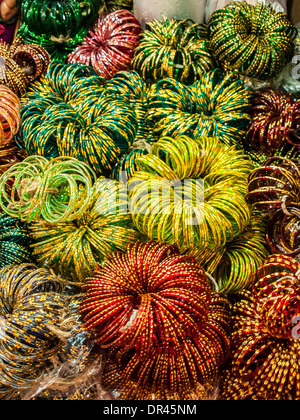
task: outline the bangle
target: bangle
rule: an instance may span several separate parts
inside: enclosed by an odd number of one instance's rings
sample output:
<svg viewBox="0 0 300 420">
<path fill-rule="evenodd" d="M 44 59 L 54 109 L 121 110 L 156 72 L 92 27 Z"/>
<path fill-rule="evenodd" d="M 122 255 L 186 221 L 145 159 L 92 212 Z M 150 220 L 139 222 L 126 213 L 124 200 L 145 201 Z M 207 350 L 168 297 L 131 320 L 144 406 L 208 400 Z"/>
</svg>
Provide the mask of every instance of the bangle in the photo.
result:
<svg viewBox="0 0 300 420">
<path fill-rule="evenodd" d="M 101 263 L 115 251 L 125 251 L 128 244 L 135 242 L 139 236 L 138 232 L 131 228 L 131 217 L 127 211 L 128 201 L 126 186 L 118 186 L 117 182 L 112 180 L 99 179 L 93 190 L 88 201 L 88 208 L 73 221 L 69 219 L 59 223 L 52 224 L 42 221 L 32 224 L 30 228 L 33 241 L 33 253 L 40 263 L 44 263 L 64 274 L 67 279 L 81 283 L 88 277 L 92 275 L 93 270 L 97 263 Z"/>
<path fill-rule="evenodd" d="M 99 0 L 84 0 L 82 3 L 75 0 L 70 0 L 67 2 L 63 2 L 54 0 L 23 0 L 21 4 L 20 3 L 22 23 L 29 27 L 30 31 L 38 35 L 44 34 L 56 37 L 67 36 L 71 38 L 77 34 L 83 26 L 88 27 L 94 20 L 99 8 Z"/>
<path fill-rule="evenodd" d="M 108 80 L 112 78 L 115 73 L 129 69 L 134 51 L 139 42 L 142 29 L 140 24 L 131 12 L 124 10 L 119 10 L 105 16 L 100 16 L 96 27 L 88 32 L 87 36 L 82 42 L 68 57 L 68 64 L 78 63 L 82 63 L 94 68 L 99 76 L 103 77 Z"/>
<path fill-rule="evenodd" d="M 203 136 L 217 137 L 223 142 L 229 145 L 240 145 L 250 120 L 247 113 L 250 106 L 250 93 L 245 89 L 241 80 L 237 80 L 233 73 L 223 74 L 219 69 L 206 74 L 192 86 L 188 87 L 171 79 L 164 80 L 151 87 L 149 97 L 149 109 L 148 124 L 153 127 L 153 135 L 158 136 L 173 136 L 186 135 L 192 138 Z"/>
<path fill-rule="evenodd" d="M 215 279 L 218 287 L 218 292 L 224 294 L 237 294 L 246 289 L 251 287 L 253 277 L 269 254 L 269 251 L 266 245 L 265 235 L 267 223 L 266 218 L 261 216 L 257 210 L 251 211 L 251 222 L 244 232 L 228 243 L 226 247 L 210 250 L 202 248 L 196 248 L 188 250 L 188 254 L 194 257 L 198 263 L 204 267 L 206 271 Z"/>
<path fill-rule="evenodd" d="M 14 137 L 18 132 L 20 128 L 20 114 L 21 104 L 19 99 L 6 85 L 1 85 L 0 88 L 0 145 L 5 145 L 11 143 Z"/>
<path fill-rule="evenodd" d="M 212 293 L 205 272 L 192 258 L 180 255 L 175 247 L 163 244 L 138 242 L 128 247 L 126 254 L 116 253 L 104 264 L 96 269 L 94 275 L 89 279 L 85 288 L 86 292 L 81 307 L 81 312 L 84 316 L 86 329 L 91 331 L 99 345 L 107 350 L 108 364 L 103 376 L 104 386 L 111 390 L 119 390 L 121 399 L 145 399 L 151 395 L 157 398 L 191 395 L 197 385 L 202 386 L 212 379 L 226 358 L 230 346 L 226 330 L 229 321 L 228 304 L 226 299 Z"/>
<path fill-rule="evenodd" d="M 23 96 L 26 92 L 27 85 L 32 81 L 40 77 L 46 73 L 50 62 L 50 57 L 46 50 L 39 46 L 29 45 L 21 45 L 19 38 L 10 46 L 4 43 L 0 44 L 0 54 L 3 60 L 0 64 L 0 79 L 4 85 L 7 85 L 18 97 Z"/>
<path fill-rule="evenodd" d="M 152 239 L 161 242 L 174 243 L 180 247 L 218 249 L 231 241 L 242 232 L 250 222 L 250 211 L 244 198 L 247 186 L 246 178 L 250 172 L 251 165 L 241 152 L 232 147 L 224 145 L 216 138 L 200 137 L 197 141 L 184 136 L 176 138 L 162 138 L 152 146 L 151 153 L 135 160 L 138 170 L 129 181 L 128 185 L 130 198 L 129 210 L 132 215 L 133 222 L 137 229 Z M 180 199 L 184 193 L 184 200 Z"/>
<path fill-rule="evenodd" d="M 56 158 L 49 162 L 45 158 L 37 156 L 32 156 L 27 158 L 22 162 L 14 165 L 1 176 L 0 181 L 0 192 L 1 190 L 0 202 L 1 208 L 9 215 L 20 219 L 29 223 L 40 219 L 41 218 L 50 223 L 55 223 L 62 222 L 66 220 L 75 220 L 89 207 L 92 192 L 92 188 L 96 178 L 94 173 L 87 165 L 72 158 Z M 7 186 L 12 191 L 8 194 Z"/>
<path fill-rule="evenodd" d="M 292 95 L 279 90 L 265 89 L 256 91 L 253 95 L 252 106 L 250 110 L 251 120 L 250 126 L 247 133 L 247 139 L 249 146 L 260 149 L 268 156 L 274 156 L 284 146 L 288 144 L 295 147 L 299 150 L 300 146 L 300 140 L 297 133 L 300 119 L 300 103 L 293 100 Z"/>
<path fill-rule="evenodd" d="M 134 141 L 138 132 L 139 122 L 134 109 L 131 104 L 135 100 L 132 94 L 130 100 L 114 94 L 103 86 L 104 80 L 98 77 L 93 69 L 81 64 L 65 65 L 53 61 L 50 66 L 48 74 L 40 83 L 35 83 L 30 91 L 24 97 L 21 115 L 22 121 L 19 143 L 30 154 L 41 155 L 47 158 L 54 158 L 58 156 L 71 156 L 88 164 L 97 175 L 109 175 L 122 154 L 126 153 Z"/>
<path fill-rule="evenodd" d="M 206 28 L 204 25 L 194 24 L 187 20 L 182 21 L 166 20 L 160 22 L 156 20 L 147 24 L 149 28 L 142 35 L 142 39 L 136 50 L 134 59 L 132 63 L 132 68 L 140 73 L 145 81 L 151 82 L 167 78 L 172 78 L 186 84 L 193 84 L 202 77 L 204 73 L 208 72 L 214 68 L 214 63 L 211 52 Z"/>
<path fill-rule="evenodd" d="M 281 208 L 283 203 L 286 205 L 297 205 L 300 201 L 300 172 L 298 160 L 290 160 L 283 157 L 272 157 L 265 162 L 263 166 L 254 170 L 249 177 L 248 184 L 248 193 L 246 197 L 249 203 L 261 210 L 269 212 Z"/>
<path fill-rule="evenodd" d="M 66 300 L 62 294 L 63 286 L 60 279 L 45 269 L 38 269 L 33 264 L 29 265 L 24 264 L 19 266 L 7 266 L 0 271 L 0 287 L 1 303 L 0 307 L 1 325 L 1 351 L 0 355 L 1 365 L 0 370 L 1 386 L 9 387 L 16 391 L 28 388 L 38 382 L 42 371 L 47 365 L 50 358 L 58 352 L 60 345 L 58 338 L 51 330 L 51 326 L 58 326 L 64 319 L 64 314 L 68 313 Z"/>
<path fill-rule="evenodd" d="M 0 258 L 0 267 L 1 269 L 7 265 L 16 264 L 20 264 L 32 261 L 31 253 L 29 247 L 30 247 L 31 241 L 27 224 L 9 216 L 5 214 L 0 214 L 0 241 L 1 245 Z"/>
<path fill-rule="evenodd" d="M 226 7 L 213 13 L 208 23 L 208 27 L 211 46 L 221 67 L 227 71 L 235 71 L 250 77 L 262 80 L 269 80 L 278 75 L 288 62 L 290 62 L 294 53 L 294 46 L 293 42 L 297 34 L 297 30 L 283 13 L 276 13 L 272 6 L 261 3 L 254 6 L 245 2 L 236 2 L 231 3 Z"/>
<path fill-rule="evenodd" d="M 277 210 L 270 219 L 267 229 L 267 234 L 266 236 L 268 244 L 274 254 L 282 254 L 297 258 L 300 253 L 299 231 L 298 226 L 300 218 L 300 211 L 299 207 L 288 206 L 284 205 L 281 209 Z"/>
<path fill-rule="evenodd" d="M 104 4 L 101 10 L 101 12 L 105 13 L 110 13 L 114 12 L 118 10 L 127 10 L 132 11 L 133 9 L 133 0 L 104 0 Z"/>
<path fill-rule="evenodd" d="M 294 326 L 293 321 L 299 314 L 299 294 L 298 290 L 300 267 L 299 262 L 289 257 L 276 255 L 266 259 L 257 273 L 254 283 L 252 296 L 249 292 L 243 294 L 242 300 L 234 305 L 232 323 L 232 364 L 227 378 L 222 397 L 226 399 L 238 399 L 245 398 L 278 400 L 297 397 L 296 383 L 299 371 L 297 360 L 298 340 L 293 337 L 292 330 Z"/>
</svg>

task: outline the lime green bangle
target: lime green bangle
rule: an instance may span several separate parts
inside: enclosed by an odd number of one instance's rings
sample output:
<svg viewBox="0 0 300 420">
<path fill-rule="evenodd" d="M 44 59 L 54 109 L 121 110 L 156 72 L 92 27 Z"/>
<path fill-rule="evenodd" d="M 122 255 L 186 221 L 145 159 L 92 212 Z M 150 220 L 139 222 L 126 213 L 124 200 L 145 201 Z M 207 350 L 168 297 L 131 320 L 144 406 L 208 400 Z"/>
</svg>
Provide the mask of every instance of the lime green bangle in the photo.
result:
<svg viewBox="0 0 300 420">
<path fill-rule="evenodd" d="M 40 263 L 45 263 L 63 273 L 64 277 L 72 281 L 81 283 L 92 274 L 96 264 L 111 256 L 114 251 L 125 251 L 128 244 L 135 242 L 141 236 L 132 226 L 131 217 L 127 210 L 128 200 L 126 186 L 119 185 L 116 181 L 100 178 L 92 190 L 89 201 L 89 205 L 75 221 L 69 220 L 53 224 L 40 221 L 31 225 L 30 229 L 33 242 L 33 254 Z"/>
</svg>

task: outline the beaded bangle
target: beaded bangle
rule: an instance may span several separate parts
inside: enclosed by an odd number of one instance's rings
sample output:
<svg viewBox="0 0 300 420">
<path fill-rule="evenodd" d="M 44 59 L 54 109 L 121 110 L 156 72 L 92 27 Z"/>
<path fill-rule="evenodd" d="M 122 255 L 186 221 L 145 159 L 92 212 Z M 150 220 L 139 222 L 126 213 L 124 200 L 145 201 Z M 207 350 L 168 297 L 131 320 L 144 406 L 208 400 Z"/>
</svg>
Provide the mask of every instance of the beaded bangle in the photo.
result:
<svg viewBox="0 0 300 420">
<path fill-rule="evenodd" d="M 148 82 L 152 82 L 166 78 L 173 78 L 183 83 L 192 84 L 199 80 L 207 72 L 214 68 L 214 64 L 210 49 L 206 26 L 198 24 L 192 24 L 188 21 L 165 20 L 164 22 L 155 21 L 148 23 L 149 29 L 144 32 L 140 43 L 136 50 L 134 59 L 132 63 L 132 68 L 140 73 L 144 80 Z"/>
<path fill-rule="evenodd" d="M 125 251 L 128 244 L 137 240 L 139 236 L 138 232 L 131 228 L 131 217 L 127 212 L 128 200 L 126 186 L 118 186 L 117 182 L 112 180 L 99 179 L 90 196 L 88 208 L 74 221 L 68 220 L 59 223 L 51 224 L 40 221 L 31 225 L 31 235 L 33 239 L 33 253 L 40 262 L 56 268 L 67 278 L 73 281 L 83 282 L 87 277 L 91 275 L 96 264 L 108 257 L 115 251 Z"/>
<path fill-rule="evenodd" d="M 99 76 L 103 77 L 108 80 L 112 78 L 117 72 L 129 69 L 133 55 L 133 53 L 139 42 L 142 29 L 140 24 L 135 18 L 133 14 L 125 10 L 120 10 L 105 16 L 100 16 L 97 26 L 89 31 L 88 35 L 82 42 L 68 57 L 68 64 L 78 63 L 82 63 L 94 68 Z"/>
<path fill-rule="evenodd" d="M 219 69 L 206 74 L 197 82 L 193 86 L 187 87 L 171 79 L 164 80 L 151 87 L 149 97 L 149 109 L 148 124 L 153 127 L 153 133 L 157 136 L 173 136 L 186 135 L 192 138 L 203 136 L 217 137 L 227 145 L 240 145 L 251 117 L 247 113 L 250 106 L 250 94 L 243 86 L 243 82 L 237 79 L 233 73 L 223 74 Z"/>
<path fill-rule="evenodd" d="M 67 220 L 73 220 L 79 217 L 89 206 L 92 192 L 92 187 L 96 179 L 95 175 L 89 167 L 73 158 L 57 158 L 49 162 L 44 157 L 32 156 L 19 163 L 16 164 L 3 174 L 0 179 L 0 205 L 5 212 L 13 217 L 16 217 L 29 223 L 40 219 L 41 218 L 50 223 L 61 222 Z M 12 185 L 10 194 L 7 191 L 7 186 Z"/>
<path fill-rule="evenodd" d="M 250 222 L 250 212 L 244 198 L 247 186 L 246 179 L 250 171 L 250 163 L 244 156 L 242 152 L 223 144 L 216 138 L 202 137 L 196 140 L 183 136 L 174 139 L 170 138 L 163 138 L 153 145 L 150 154 L 135 160 L 138 170 L 128 183 L 130 194 L 129 208 L 135 226 L 150 238 L 159 242 L 174 243 L 180 247 L 197 247 L 213 249 L 222 247 L 242 232 Z"/>
<path fill-rule="evenodd" d="M 290 62 L 294 53 L 294 46 L 293 41 L 297 34 L 297 30 L 289 21 L 286 15 L 282 13 L 276 13 L 271 5 L 266 6 L 260 2 L 255 6 L 249 4 L 245 1 L 239 2 L 236 1 L 231 3 L 223 9 L 216 11 L 211 17 L 208 24 L 211 46 L 223 69 L 227 71 L 235 71 L 251 77 L 263 80 L 267 80 L 271 79 L 280 73 L 288 62 Z"/>
</svg>

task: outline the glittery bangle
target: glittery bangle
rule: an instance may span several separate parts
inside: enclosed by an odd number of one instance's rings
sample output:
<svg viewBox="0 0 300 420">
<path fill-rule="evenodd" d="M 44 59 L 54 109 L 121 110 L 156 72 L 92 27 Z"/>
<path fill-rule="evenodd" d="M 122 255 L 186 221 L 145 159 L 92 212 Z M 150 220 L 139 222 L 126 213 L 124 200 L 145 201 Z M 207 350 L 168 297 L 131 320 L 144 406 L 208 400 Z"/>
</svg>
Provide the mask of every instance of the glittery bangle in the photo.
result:
<svg viewBox="0 0 300 420">
<path fill-rule="evenodd" d="M 68 63 L 71 64 L 78 62 L 88 65 L 94 68 L 99 76 L 103 77 L 108 80 L 118 72 L 129 69 L 132 59 L 134 51 L 139 42 L 142 29 L 140 24 L 135 18 L 133 14 L 125 10 L 120 10 L 104 16 L 100 16 L 98 23 L 92 30 L 90 30 L 87 36 L 82 42 L 68 57 Z"/>
<path fill-rule="evenodd" d="M 13 166 L 1 176 L 0 181 L 1 198 L 0 199 L 2 209 L 8 214 L 12 216 L 28 222 L 39 220 L 41 218 L 51 223 L 60 222 L 67 220 L 73 220 L 80 216 L 89 206 L 92 190 L 96 177 L 92 170 L 87 165 L 72 158 L 57 158 L 49 162 L 45 158 L 37 156 L 32 156 Z M 10 193 L 7 192 L 7 186 L 9 186 Z"/>
<path fill-rule="evenodd" d="M 41 221 L 31 225 L 30 229 L 33 242 L 33 253 L 38 261 L 59 270 L 67 279 L 81 283 L 88 277 L 92 275 L 95 264 L 103 262 L 105 258 L 109 258 L 114 251 L 125 251 L 128 244 L 135 242 L 140 234 L 131 227 L 131 216 L 127 213 L 128 199 L 125 186 L 119 186 L 116 181 L 111 180 L 99 179 L 91 195 L 88 208 L 74 221 L 68 221 L 52 224 Z"/>
<path fill-rule="evenodd" d="M 244 199 L 247 185 L 245 181 L 250 171 L 250 162 L 244 157 L 243 153 L 224 145 L 216 138 L 201 137 L 195 140 L 182 136 L 177 138 L 162 138 L 152 146 L 151 153 L 135 160 L 138 169 L 130 180 L 128 185 L 130 193 L 130 204 L 129 209 L 132 214 L 133 222 L 136 227 L 150 238 L 161 242 L 174 243 L 180 247 L 220 248 L 240 234 L 250 222 L 250 211 Z M 199 182 L 204 176 L 204 184 Z M 184 200 L 179 198 L 184 194 Z"/>
<path fill-rule="evenodd" d="M 152 85 L 149 95 L 149 107 L 148 124 L 153 127 L 153 133 L 157 136 L 173 136 L 186 135 L 192 138 L 197 138 L 203 135 L 217 137 L 223 142 L 229 145 L 240 145 L 250 120 L 247 113 L 250 106 L 250 93 L 244 87 L 242 81 L 237 79 L 233 73 L 223 74 L 219 69 L 206 74 L 192 86 L 188 87 L 172 79 L 167 79 Z"/>
<path fill-rule="evenodd" d="M 289 21 L 286 15 L 276 12 L 271 5 L 265 6 L 262 2 L 254 6 L 244 1 L 240 2 L 233 2 L 223 9 L 217 10 L 211 17 L 208 23 L 209 35 L 212 48 L 221 66 L 227 71 L 235 71 L 247 76 L 263 80 L 268 80 L 278 75 L 288 62 L 292 59 L 294 52 L 294 46 L 293 41 L 297 34 L 297 30 Z"/>
<path fill-rule="evenodd" d="M 140 43 L 136 50 L 134 59 L 132 63 L 132 68 L 140 73 L 144 80 L 148 82 L 152 82 L 166 78 L 173 78 L 183 83 L 192 84 L 199 80 L 207 72 L 214 68 L 214 63 L 210 49 L 206 26 L 198 24 L 191 24 L 189 20 L 182 21 L 166 20 L 161 22 L 155 21 L 148 23 L 149 29 L 144 32 Z"/>
<path fill-rule="evenodd" d="M 113 93 L 113 88 L 107 90 L 102 78 L 98 77 L 95 71 L 91 68 L 81 64 L 65 65 L 53 61 L 50 66 L 48 76 L 39 83 L 35 84 L 22 101 L 23 105 L 21 113 L 22 123 L 18 143 L 31 154 L 36 154 L 51 158 L 59 156 L 71 156 L 89 165 L 97 175 L 109 175 L 122 154 L 126 153 L 134 141 L 138 132 L 140 118 L 136 113 L 132 105 L 136 96 L 132 94 L 130 98 Z M 67 104 L 73 103 L 74 107 Z"/>
</svg>

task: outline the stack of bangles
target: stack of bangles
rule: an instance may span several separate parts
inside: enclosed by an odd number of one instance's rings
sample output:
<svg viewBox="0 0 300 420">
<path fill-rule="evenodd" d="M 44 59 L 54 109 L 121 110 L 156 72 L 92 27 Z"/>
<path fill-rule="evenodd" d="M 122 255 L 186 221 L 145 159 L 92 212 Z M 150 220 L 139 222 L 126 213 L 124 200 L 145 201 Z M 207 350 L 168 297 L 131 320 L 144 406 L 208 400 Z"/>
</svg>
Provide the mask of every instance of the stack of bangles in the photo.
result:
<svg viewBox="0 0 300 420">
<path fill-rule="evenodd" d="M 0 175 L 7 171 L 11 166 L 27 157 L 27 152 L 19 148 L 18 148 L 13 139 L 20 129 L 21 119 L 20 114 L 21 104 L 18 96 L 14 93 L 6 85 L 0 85 Z"/>
<path fill-rule="evenodd" d="M 269 222 L 267 228 L 266 239 L 273 253 L 292 256 L 296 258 L 300 258 L 300 236 L 299 231 L 300 209 L 300 166 L 298 160 L 290 160 L 286 158 L 275 157 L 267 160 L 263 166 L 254 170 L 249 177 L 248 192 L 247 198 L 249 203 L 269 214 Z"/>
<path fill-rule="evenodd" d="M 124 10 L 119 10 L 105 16 L 100 16 L 98 23 L 95 28 L 91 29 L 80 45 L 68 56 L 68 64 L 78 63 L 82 63 L 94 68 L 99 76 L 103 77 L 108 80 L 112 78 L 114 74 L 124 70 L 129 70 L 135 48 L 138 46 L 142 29 L 141 25 L 131 12 Z"/>
<path fill-rule="evenodd" d="M 122 154 L 126 153 L 134 141 L 138 132 L 139 124 L 138 117 L 132 104 L 127 98 L 113 93 L 103 85 L 104 80 L 98 76 L 93 69 L 82 64 L 63 65 L 62 63 L 52 62 L 49 68 L 48 75 L 40 82 L 35 84 L 22 101 L 23 105 L 21 113 L 22 123 L 18 143 L 31 155 L 41 155 L 47 158 L 54 158 L 60 156 L 71 156 L 88 164 L 97 175 L 109 175 Z"/>
<path fill-rule="evenodd" d="M 254 148 L 263 152 L 268 156 L 275 156 L 280 149 L 285 146 L 290 146 L 290 149 L 295 148 L 298 152 L 300 148 L 300 102 L 293 99 L 292 95 L 280 90 L 266 89 L 257 90 L 253 95 L 252 102 L 250 111 L 251 121 L 247 134 L 247 140 L 250 151 Z"/>
<path fill-rule="evenodd" d="M 148 399 L 151 395 L 157 399 L 180 399 L 185 396 L 189 396 L 199 387 L 204 386 L 213 379 L 220 366 L 225 360 L 229 349 L 228 330 L 228 303 L 226 298 L 212 293 L 208 280 L 202 267 L 190 257 L 180 255 L 177 248 L 166 244 L 136 242 L 128 248 L 126 254 L 116 253 L 101 266 L 97 267 L 93 276 L 87 281 L 86 292 L 80 310 L 84 317 L 86 330 L 93 332 L 96 341 L 103 349 L 107 349 L 108 359 L 103 377 L 105 387 L 112 391 L 117 391 L 122 399 Z"/>
<path fill-rule="evenodd" d="M 195 140 L 184 136 L 176 138 L 163 137 L 152 146 L 150 153 L 135 160 L 138 169 L 133 175 L 128 184 L 130 199 L 129 207 L 135 227 L 153 240 L 174 244 L 180 247 L 217 249 L 223 247 L 244 231 L 250 222 L 250 210 L 244 198 L 247 187 L 247 177 L 251 170 L 251 164 L 242 152 L 221 143 L 217 138 L 201 137 Z"/>
<path fill-rule="evenodd" d="M 127 10 L 132 11 L 133 7 L 133 0 L 104 0 L 103 11 L 106 12 L 110 13 L 115 11 L 118 10 Z"/>
<path fill-rule="evenodd" d="M 37 156 L 30 156 L 23 161 L 14 165 L 3 174 L 0 179 L 0 206 L 9 215 L 20 219 L 29 223 L 40 219 L 40 218 L 50 223 L 55 223 L 78 218 L 89 206 L 96 177 L 92 170 L 87 165 L 72 158 L 56 158 L 49 162 L 47 159 Z"/>
<path fill-rule="evenodd" d="M 294 40 L 297 34 L 297 30 L 294 25 L 290 22 L 285 14 L 276 12 L 271 5 L 265 6 L 261 1 L 255 6 L 244 1 L 233 1 L 226 7 L 215 12 L 210 19 L 208 24 L 211 46 L 222 68 L 227 71 L 231 70 L 259 80 L 269 80 L 278 75 L 291 60 L 294 54 Z"/>
<path fill-rule="evenodd" d="M 0 65 L 0 82 L 8 86 L 16 95 L 20 97 L 24 95 L 28 84 L 46 74 L 50 60 L 49 54 L 45 49 L 38 45 L 28 45 L 22 44 L 18 39 L 10 46 L 4 43 L 0 44 L 0 54 L 1 58 Z"/>
<path fill-rule="evenodd" d="M 18 33 L 26 42 L 40 45 L 46 49 L 51 55 L 53 59 L 57 59 L 64 60 L 66 57 L 87 34 L 89 25 L 93 23 L 98 12 L 101 2 L 100 0 L 86 0 L 79 2 L 76 0 L 69 0 L 64 2 L 51 0 L 26 0 L 22 1 L 18 0 L 18 4 L 21 11 L 22 25 Z"/>
<path fill-rule="evenodd" d="M 241 146 L 250 118 L 248 113 L 250 106 L 250 92 L 246 90 L 242 81 L 233 73 L 223 73 L 218 69 L 203 75 L 193 86 L 186 86 L 172 79 L 165 79 L 151 86 L 149 96 L 149 105 L 148 124 L 153 127 L 153 135 L 158 136 L 175 136 L 186 135 L 192 138 L 203 136 L 218 137 L 221 141 L 229 145 Z"/>
<path fill-rule="evenodd" d="M 244 232 L 238 236 L 225 247 L 211 250 L 200 248 L 195 248 L 188 251 L 188 255 L 194 257 L 198 263 L 202 265 L 215 281 L 216 290 L 220 293 L 231 294 L 236 294 L 243 290 L 247 289 L 252 285 L 253 276 L 269 254 L 269 251 L 266 244 L 266 233 L 267 219 L 260 214 L 258 210 L 253 210 L 251 214 L 251 222 Z"/>
<path fill-rule="evenodd" d="M 300 305 L 300 267 L 299 262 L 289 257 L 276 255 L 266 259 L 257 273 L 252 292 L 244 292 L 241 300 L 234 305 L 233 310 L 232 324 L 233 328 L 231 350 L 232 360 L 222 377 L 220 399 L 241 400 L 253 399 L 274 400 L 300 400 L 299 376 L 300 372 L 298 360 L 300 356 L 298 328 Z"/>
<path fill-rule="evenodd" d="M 134 59 L 132 63 L 132 68 L 140 73 L 145 81 L 152 82 L 167 78 L 173 78 L 178 81 L 183 83 L 192 84 L 201 78 L 206 72 L 211 71 L 214 67 L 214 63 L 210 49 L 206 25 L 194 24 L 187 20 L 179 21 L 171 20 L 148 22 L 149 29 L 143 32 L 141 41 L 136 49 Z"/>
</svg>

